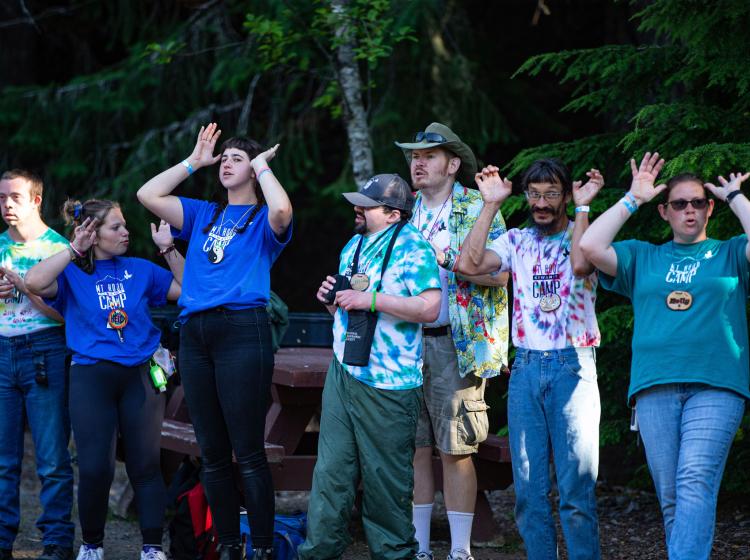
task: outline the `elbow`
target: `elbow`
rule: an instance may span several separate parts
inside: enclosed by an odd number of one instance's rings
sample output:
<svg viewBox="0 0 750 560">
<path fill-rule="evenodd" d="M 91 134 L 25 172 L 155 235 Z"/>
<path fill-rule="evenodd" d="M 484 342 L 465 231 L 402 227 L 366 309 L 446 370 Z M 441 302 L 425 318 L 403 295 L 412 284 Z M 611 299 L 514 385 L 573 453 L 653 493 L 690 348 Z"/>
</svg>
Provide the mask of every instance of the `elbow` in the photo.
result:
<svg viewBox="0 0 750 560">
<path fill-rule="evenodd" d="M 584 277 L 588 275 L 592 272 L 592 266 L 587 262 L 580 263 L 573 263 L 572 269 L 574 276 L 579 278 Z"/>
<path fill-rule="evenodd" d="M 43 290 L 44 286 L 40 282 L 39 275 L 35 273 L 33 267 L 26 275 L 24 278 L 24 284 L 27 290 L 33 294 L 41 297 Z"/>
<path fill-rule="evenodd" d="M 420 322 L 425 323 L 431 323 L 436 321 L 440 315 L 441 303 L 441 293 L 439 290 L 435 290 L 436 294 L 431 294 L 424 308 Z"/>
<path fill-rule="evenodd" d="M 270 223 L 278 225 L 281 229 L 286 230 L 291 223 L 293 214 L 291 203 L 287 203 L 280 207 L 269 209 L 269 219 Z"/>
</svg>

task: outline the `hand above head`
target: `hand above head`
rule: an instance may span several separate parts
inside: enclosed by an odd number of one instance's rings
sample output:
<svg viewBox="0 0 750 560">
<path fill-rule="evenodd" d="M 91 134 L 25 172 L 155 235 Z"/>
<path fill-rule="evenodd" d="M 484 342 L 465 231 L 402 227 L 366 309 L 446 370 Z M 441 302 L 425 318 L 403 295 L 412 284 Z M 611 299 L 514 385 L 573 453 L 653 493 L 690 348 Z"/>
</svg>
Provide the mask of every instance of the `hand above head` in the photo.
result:
<svg viewBox="0 0 750 560">
<path fill-rule="evenodd" d="M 187 160 L 194 169 L 215 164 L 221 159 L 221 154 L 213 155 L 216 143 L 221 133 L 216 123 L 211 123 L 206 126 L 201 127 L 197 137 L 197 141 L 192 153 Z"/>
<path fill-rule="evenodd" d="M 94 243 L 97 236 L 96 230 L 99 220 L 96 218 L 87 217 L 81 225 L 77 226 L 74 230 L 74 236 L 70 243 L 70 244 L 77 253 L 84 253 L 90 249 Z"/>
<path fill-rule="evenodd" d="M 275 156 L 280 145 L 281 144 L 277 144 L 261 153 L 251 160 L 251 164 L 256 173 L 262 169 L 268 166 L 268 162 L 272 160 Z"/>
<path fill-rule="evenodd" d="M 161 220 L 158 228 L 154 223 L 150 223 L 152 239 L 160 250 L 164 250 L 170 247 L 174 244 L 174 240 L 171 231 L 170 225 L 165 220 Z"/>
<path fill-rule="evenodd" d="M 629 192 L 633 195 L 638 202 L 642 204 L 650 201 L 666 189 L 666 184 L 653 185 L 657 176 L 665 163 L 664 159 L 659 157 L 659 152 L 652 153 L 646 152 L 639 167 L 637 167 L 634 159 L 630 160 L 632 175 L 633 178 Z"/>
<path fill-rule="evenodd" d="M 318 300 L 322 303 L 329 305 L 326 299 L 326 297 L 331 290 L 333 289 L 336 282 L 335 278 L 329 275 L 322 283 L 317 292 L 316 296 Z"/>
<path fill-rule="evenodd" d="M 584 185 L 581 181 L 574 181 L 572 187 L 573 201 L 576 206 L 586 206 L 590 204 L 604 185 L 604 178 L 598 169 L 593 168 L 585 174 L 590 178 Z"/>
<path fill-rule="evenodd" d="M 718 179 L 721 186 L 717 186 L 711 183 L 705 183 L 704 186 L 715 196 L 722 201 L 726 200 L 727 196 L 732 192 L 739 190 L 742 183 L 750 177 L 750 173 L 731 173 L 729 182 L 723 176 L 719 176 Z"/>
<path fill-rule="evenodd" d="M 485 204 L 500 204 L 506 200 L 512 193 L 512 183 L 507 178 L 503 179 L 499 173 L 499 168 L 492 165 L 488 165 L 475 175 L 475 180 L 479 189 Z"/>
</svg>

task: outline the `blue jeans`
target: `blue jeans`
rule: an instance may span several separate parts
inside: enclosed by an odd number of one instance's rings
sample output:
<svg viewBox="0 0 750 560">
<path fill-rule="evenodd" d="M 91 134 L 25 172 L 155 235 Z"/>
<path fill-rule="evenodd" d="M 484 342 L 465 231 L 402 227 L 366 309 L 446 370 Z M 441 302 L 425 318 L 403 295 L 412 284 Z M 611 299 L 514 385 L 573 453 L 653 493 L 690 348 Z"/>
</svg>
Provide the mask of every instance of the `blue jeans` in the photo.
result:
<svg viewBox="0 0 750 560">
<path fill-rule="evenodd" d="M 595 486 L 598 472 L 600 404 L 595 362 L 595 350 L 591 348 L 567 348 L 558 350 L 542 351 L 518 349 L 510 380 L 508 399 L 508 414 L 509 434 L 516 498 L 515 517 L 530 560 L 557 559 L 557 537 L 549 499 L 550 488 L 549 463 L 552 454 L 554 459 L 560 502 L 560 519 L 568 550 L 570 560 L 600 559 L 599 533 L 596 506 Z"/>
<path fill-rule="evenodd" d="M 64 335 L 61 328 L 49 328 L 26 335 L 0 338 L 0 548 L 11 549 L 19 526 L 19 488 L 24 442 L 24 415 L 28 420 L 35 448 L 37 474 L 41 482 L 40 497 L 42 512 L 36 523 L 43 536 L 43 545 L 56 544 L 72 548 L 74 535 L 74 526 L 70 519 L 73 500 L 73 476 L 68 449 L 70 426 L 67 405 L 68 382 L 65 364 L 66 355 Z M 42 374 L 46 375 L 47 385 L 36 381 Z"/>
<path fill-rule="evenodd" d="M 724 468 L 731 444 L 743 416 L 745 404 L 743 397 L 731 391 L 694 383 L 675 383 L 655 386 L 636 394 L 637 416 L 649 466 L 663 514 L 668 553 L 670 560 L 708 559 L 712 548 L 717 498 Z"/>
</svg>

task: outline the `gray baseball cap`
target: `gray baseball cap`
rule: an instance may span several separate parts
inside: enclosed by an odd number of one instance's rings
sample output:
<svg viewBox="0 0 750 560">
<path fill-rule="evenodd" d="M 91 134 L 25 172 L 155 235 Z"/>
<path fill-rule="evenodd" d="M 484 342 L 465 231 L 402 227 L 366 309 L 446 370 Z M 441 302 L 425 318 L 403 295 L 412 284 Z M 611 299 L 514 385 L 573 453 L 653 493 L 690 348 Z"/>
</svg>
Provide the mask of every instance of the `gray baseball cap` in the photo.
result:
<svg viewBox="0 0 750 560">
<path fill-rule="evenodd" d="M 347 192 L 342 195 L 353 205 L 363 207 L 374 207 L 383 205 L 409 212 L 414 208 L 414 197 L 408 183 L 397 174 L 379 174 L 368 180 L 358 192 Z"/>
</svg>

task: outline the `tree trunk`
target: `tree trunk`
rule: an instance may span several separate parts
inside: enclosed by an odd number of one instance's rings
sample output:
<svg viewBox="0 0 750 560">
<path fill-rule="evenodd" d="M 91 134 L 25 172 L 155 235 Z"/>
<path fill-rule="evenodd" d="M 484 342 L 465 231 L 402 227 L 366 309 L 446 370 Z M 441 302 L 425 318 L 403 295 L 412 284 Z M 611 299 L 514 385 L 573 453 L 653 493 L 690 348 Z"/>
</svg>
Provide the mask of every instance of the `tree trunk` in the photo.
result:
<svg viewBox="0 0 750 560">
<path fill-rule="evenodd" d="M 330 5 L 336 21 L 334 32 L 336 38 L 339 43 L 336 54 L 336 68 L 338 79 L 341 89 L 344 107 L 343 112 L 352 162 L 352 168 L 355 181 L 360 188 L 374 173 L 372 150 L 366 111 L 363 102 L 361 82 L 358 64 L 355 59 L 354 44 L 355 39 L 346 12 L 347 0 L 330 0 Z"/>
</svg>

